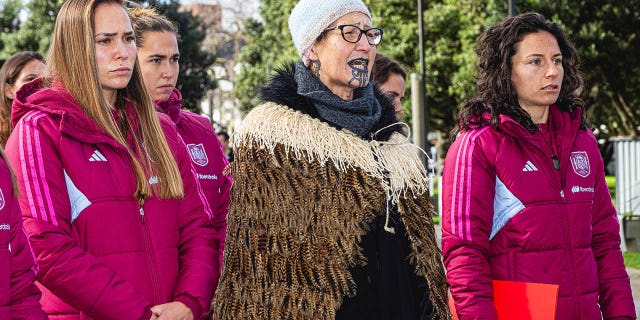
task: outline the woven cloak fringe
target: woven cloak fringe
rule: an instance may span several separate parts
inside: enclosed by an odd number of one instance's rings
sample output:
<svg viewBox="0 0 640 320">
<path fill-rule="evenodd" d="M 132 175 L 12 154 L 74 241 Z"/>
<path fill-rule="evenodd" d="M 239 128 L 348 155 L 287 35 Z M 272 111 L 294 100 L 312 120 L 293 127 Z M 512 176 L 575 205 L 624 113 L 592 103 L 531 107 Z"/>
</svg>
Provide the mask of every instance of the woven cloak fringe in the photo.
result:
<svg viewBox="0 0 640 320">
<path fill-rule="evenodd" d="M 369 223 L 378 215 L 384 212 L 389 201 L 397 205 L 411 244 L 410 262 L 417 274 L 428 280 L 430 296 L 440 320 L 450 319 L 447 303 L 447 285 L 431 218 L 434 211 L 429 199 L 427 175 L 415 146 L 407 142 L 404 136 L 395 132 L 388 141 L 366 141 L 346 130 L 339 131 L 323 122 L 302 113 L 274 103 L 265 103 L 251 111 L 234 135 L 235 159 L 232 170 L 234 181 L 228 224 L 224 268 L 214 302 L 215 319 L 333 319 L 344 297 L 356 295 L 356 289 L 348 268 L 367 264 L 359 246 L 360 238 L 368 232 Z"/>
</svg>

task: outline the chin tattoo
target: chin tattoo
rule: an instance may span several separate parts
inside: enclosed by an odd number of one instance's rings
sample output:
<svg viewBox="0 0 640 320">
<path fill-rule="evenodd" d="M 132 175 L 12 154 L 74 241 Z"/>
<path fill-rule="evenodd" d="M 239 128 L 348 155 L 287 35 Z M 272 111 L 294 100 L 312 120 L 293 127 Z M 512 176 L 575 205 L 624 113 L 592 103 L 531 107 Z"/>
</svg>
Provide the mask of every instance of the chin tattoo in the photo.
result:
<svg viewBox="0 0 640 320">
<path fill-rule="evenodd" d="M 368 67 L 369 63 L 369 59 L 363 58 L 358 58 L 349 61 L 348 64 L 352 70 L 352 79 L 348 83 L 349 86 L 354 87 L 363 87 L 367 85 L 369 81 L 369 72 Z"/>
</svg>

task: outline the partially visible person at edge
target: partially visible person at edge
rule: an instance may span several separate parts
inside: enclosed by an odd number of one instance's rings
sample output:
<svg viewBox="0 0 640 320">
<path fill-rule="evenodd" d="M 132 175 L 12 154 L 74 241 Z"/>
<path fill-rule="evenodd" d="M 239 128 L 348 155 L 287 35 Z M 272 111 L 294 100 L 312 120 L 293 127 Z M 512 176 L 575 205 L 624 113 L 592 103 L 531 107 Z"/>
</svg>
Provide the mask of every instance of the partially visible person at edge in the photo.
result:
<svg viewBox="0 0 640 320">
<path fill-rule="evenodd" d="M 226 218 L 228 211 L 230 192 L 232 181 L 230 176 L 222 173 L 229 164 L 214 130 L 208 118 L 182 109 L 182 97 L 180 91 L 175 87 L 178 79 L 180 54 L 177 42 L 178 28 L 165 17 L 157 13 L 154 9 L 137 6 L 129 9 L 136 36 L 136 43 L 138 50 L 138 58 L 146 87 L 155 103 L 157 111 L 168 115 L 176 125 L 178 132 L 186 144 L 197 176 L 211 210 L 214 229 L 214 245 L 217 251 L 217 266 L 214 284 L 217 284 L 222 264 L 223 250 L 226 228 Z"/>
<path fill-rule="evenodd" d="M 32 251 L 24 229 L 19 204 L 16 196 L 18 192 L 14 177 L 8 164 L 4 153 L 0 147 L 0 319 L 47 319 L 46 315 L 41 308 L 39 301 L 41 293 L 35 284 L 36 276 L 38 268 L 35 257 Z"/>
<path fill-rule="evenodd" d="M 506 280 L 560 285 L 555 319 L 635 319 L 635 311 L 628 278 L 620 249 L 619 224 L 605 181 L 603 163 L 596 140 L 585 117 L 583 100 L 578 97 L 584 85 L 579 70 L 579 56 L 573 44 L 560 27 L 537 13 L 525 13 L 505 20 L 483 32 L 476 44 L 479 72 L 476 96 L 461 106 L 458 134 L 446 156 L 443 180 L 443 254 L 455 307 L 460 319 L 497 319 L 493 298 L 492 280 Z"/>
<path fill-rule="evenodd" d="M 221 131 L 217 133 L 217 136 L 222 146 L 223 151 L 225 154 L 227 158 L 228 162 L 232 162 L 234 157 L 234 154 L 233 149 L 230 144 L 230 138 L 229 134 L 225 131 Z"/>
<path fill-rule="evenodd" d="M 6 151 L 20 185 L 20 200 L 25 226 L 40 268 L 37 278 L 43 292 L 41 302 L 49 317 L 57 319 L 201 319 L 207 312 L 212 297 L 216 263 L 210 258 L 214 253 L 210 213 L 203 202 L 204 197 L 195 177 L 187 150 L 174 125 L 166 116 L 158 114 L 145 87 L 136 56 L 135 34 L 122 0 L 68 0 L 62 6 L 57 17 L 43 77 L 27 84 L 19 91 L 14 102 L 13 119 L 15 129 L 7 144 Z"/>
<path fill-rule="evenodd" d="M 279 71 L 260 92 L 264 103 L 251 111 L 234 134 L 235 161 L 231 164 L 234 179 L 223 270 L 214 302 L 215 319 L 450 319 L 447 303 L 447 285 L 432 222 L 433 208 L 429 200 L 427 173 L 418 156 L 417 147 L 409 143 L 406 134 L 395 118 L 392 102 L 379 91 L 375 91 L 369 80 L 377 45 L 382 41 L 382 30 L 373 27 L 370 12 L 361 0 L 301 0 L 293 9 L 289 18 L 289 26 L 295 46 L 302 60 Z"/>
<path fill-rule="evenodd" d="M 4 147 L 8 138 L 12 131 L 11 118 L 11 107 L 16 93 L 22 85 L 36 78 L 42 74 L 45 66 L 43 56 L 37 52 L 31 51 L 23 51 L 16 53 L 6 60 L 0 69 L 0 92 L 2 92 L 0 99 L 0 148 Z"/>
<path fill-rule="evenodd" d="M 404 113 L 402 104 L 405 94 L 405 87 L 407 74 L 404 68 L 396 61 L 378 52 L 375 57 L 374 64 L 371 73 L 371 82 L 378 85 L 381 90 L 389 95 L 393 98 L 393 103 L 396 116 Z"/>
</svg>

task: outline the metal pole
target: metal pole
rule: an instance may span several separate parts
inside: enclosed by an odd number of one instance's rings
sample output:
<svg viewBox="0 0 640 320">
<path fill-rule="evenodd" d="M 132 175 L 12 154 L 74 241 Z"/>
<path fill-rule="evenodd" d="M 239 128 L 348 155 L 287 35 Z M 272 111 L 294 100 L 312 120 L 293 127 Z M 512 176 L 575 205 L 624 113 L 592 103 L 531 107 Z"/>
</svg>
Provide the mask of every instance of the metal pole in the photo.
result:
<svg viewBox="0 0 640 320">
<path fill-rule="evenodd" d="M 425 143 L 427 135 L 426 132 L 426 125 L 424 121 L 425 117 L 424 116 L 424 95 L 422 94 L 424 85 L 420 75 L 416 73 L 412 73 L 410 76 L 412 90 L 411 91 L 412 118 L 413 128 L 413 143 L 424 150 L 425 150 Z M 426 166 L 426 157 L 419 151 L 420 157 Z"/>
<path fill-rule="evenodd" d="M 420 69 L 419 82 L 420 84 L 418 93 L 421 97 L 413 102 L 420 102 L 419 106 L 422 110 L 422 116 L 421 118 L 423 122 L 422 127 L 422 133 L 423 137 L 419 140 L 423 143 L 414 142 L 420 147 L 428 152 L 430 144 L 427 138 L 429 130 L 429 111 L 426 102 L 426 87 L 424 47 L 424 34 L 423 9 L 422 0 L 417 0 L 418 21 L 419 39 L 419 55 Z M 426 158 L 425 160 L 425 166 L 426 164 Z"/>
<path fill-rule="evenodd" d="M 417 0 L 418 21 L 419 39 L 419 54 L 420 70 L 420 74 L 423 79 L 424 79 L 425 72 L 424 59 L 424 39 L 423 34 L 424 36 L 423 23 L 423 17 L 422 0 Z"/>
<path fill-rule="evenodd" d="M 508 13 L 509 17 L 513 17 L 515 14 L 515 0 L 508 0 Z"/>
</svg>

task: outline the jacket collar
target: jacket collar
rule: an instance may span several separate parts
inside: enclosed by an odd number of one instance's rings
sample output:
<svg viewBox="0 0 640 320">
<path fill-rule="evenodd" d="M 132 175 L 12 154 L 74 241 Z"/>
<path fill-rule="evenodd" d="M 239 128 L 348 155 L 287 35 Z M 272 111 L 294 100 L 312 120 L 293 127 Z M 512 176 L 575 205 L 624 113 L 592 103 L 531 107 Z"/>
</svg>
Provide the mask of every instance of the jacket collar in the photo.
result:
<svg viewBox="0 0 640 320">
<path fill-rule="evenodd" d="M 175 87 L 166 101 L 158 100 L 154 101 L 156 106 L 156 110 L 163 113 L 168 115 L 175 124 L 177 124 L 180 122 L 182 115 L 182 96 L 180 91 Z"/>
<path fill-rule="evenodd" d="M 120 145 L 92 120 L 82 109 L 78 103 L 60 82 L 55 82 L 49 87 L 43 87 L 43 78 L 38 78 L 26 84 L 18 91 L 13 104 L 12 113 L 12 123 L 15 126 L 21 118 L 31 111 L 38 111 L 47 114 L 54 119 L 58 119 L 60 131 L 81 141 L 89 143 L 108 143 L 116 146 Z M 131 122 L 134 113 L 132 104 L 128 103 L 126 108 L 126 112 Z"/>
<path fill-rule="evenodd" d="M 560 141 L 563 149 L 570 148 L 580 128 L 582 111 L 580 108 L 576 108 L 572 111 L 563 111 L 555 104 L 550 106 L 549 113 L 549 120 L 552 124 L 553 135 Z M 534 144 L 538 144 L 538 138 L 533 134 L 526 129 L 522 125 L 505 115 L 500 115 L 499 122 L 499 128 L 507 134 L 516 137 L 526 140 Z"/>
</svg>

